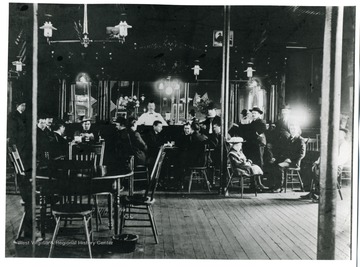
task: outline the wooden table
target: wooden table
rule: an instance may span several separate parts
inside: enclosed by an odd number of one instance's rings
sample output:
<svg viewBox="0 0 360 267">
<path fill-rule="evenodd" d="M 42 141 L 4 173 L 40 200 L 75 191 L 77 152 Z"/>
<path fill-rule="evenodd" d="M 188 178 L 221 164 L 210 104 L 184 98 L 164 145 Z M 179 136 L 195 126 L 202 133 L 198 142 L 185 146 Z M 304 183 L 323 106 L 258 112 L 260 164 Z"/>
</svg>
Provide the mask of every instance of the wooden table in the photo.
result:
<svg viewBox="0 0 360 267">
<path fill-rule="evenodd" d="M 103 180 L 107 180 L 107 181 L 111 180 L 115 182 L 115 186 L 114 201 L 113 205 L 114 207 L 114 214 L 113 218 L 114 222 L 114 233 L 116 236 L 119 232 L 119 222 L 120 198 L 121 184 L 121 180 L 128 178 L 129 180 L 129 184 L 131 184 L 133 180 L 133 176 L 134 174 L 132 170 L 131 172 L 124 174 L 120 174 L 110 175 L 95 177 L 92 179 L 98 181 Z"/>
<path fill-rule="evenodd" d="M 133 180 L 133 171 L 125 174 L 114 174 L 110 175 L 93 177 L 92 179 L 96 181 L 106 180 L 107 181 L 115 181 L 115 187 L 113 200 L 114 214 L 113 218 L 114 222 L 114 233 L 116 236 L 119 232 L 119 222 L 120 198 L 121 184 L 121 180 L 128 178 L 129 180 L 129 184 L 132 184 Z M 41 230 L 41 234 L 42 238 L 45 238 L 45 230 L 46 210 L 46 194 L 40 190 L 40 202 Z M 46 182 L 50 178 L 44 176 L 37 175 L 36 179 L 40 182 Z M 111 222 L 108 223 L 111 224 Z"/>
</svg>

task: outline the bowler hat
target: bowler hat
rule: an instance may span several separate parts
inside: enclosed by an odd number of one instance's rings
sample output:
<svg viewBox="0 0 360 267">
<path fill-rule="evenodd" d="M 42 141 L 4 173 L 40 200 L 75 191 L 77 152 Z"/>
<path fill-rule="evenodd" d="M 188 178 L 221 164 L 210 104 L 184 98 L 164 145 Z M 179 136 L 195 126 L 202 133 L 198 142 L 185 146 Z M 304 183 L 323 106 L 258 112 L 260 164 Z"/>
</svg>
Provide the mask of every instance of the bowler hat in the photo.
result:
<svg viewBox="0 0 360 267">
<path fill-rule="evenodd" d="M 216 109 L 216 106 L 214 102 L 210 102 L 207 107 L 207 111 L 208 110 Z"/>
<path fill-rule="evenodd" d="M 81 120 L 81 123 L 88 121 L 91 121 L 91 118 L 87 117 L 84 116 Z"/>
<path fill-rule="evenodd" d="M 245 140 L 241 137 L 233 137 L 228 140 L 226 141 L 229 143 L 235 144 L 238 143 L 243 143 L 244 141 Z"/>
<path fill-rule="evenodd" d="M 250 111 L 250 112 L 255 111 L 261 114 L 263 114 L 263 112 L 260 108 L 255 106 L 256 107 L 253 107 Z"/>
<path fill-rule="evenodd" d="M 245 116 L 246 116 L 248 112 L 247 109 L 243 109 L 241 112 L 242 115 Z"/>
</svg>

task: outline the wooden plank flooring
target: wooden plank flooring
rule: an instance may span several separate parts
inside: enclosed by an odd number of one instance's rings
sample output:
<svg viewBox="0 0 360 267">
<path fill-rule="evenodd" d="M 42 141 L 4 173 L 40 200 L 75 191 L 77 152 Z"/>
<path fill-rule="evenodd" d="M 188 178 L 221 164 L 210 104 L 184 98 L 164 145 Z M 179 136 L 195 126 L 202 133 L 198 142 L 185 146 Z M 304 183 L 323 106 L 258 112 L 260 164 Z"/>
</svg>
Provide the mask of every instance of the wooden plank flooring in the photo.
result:
<svg viewBox="0 0 360 267">
<path fill-rule="evenodd" d="M 300 259 L 305 260 L 316 259 L 318 204 L 308 200 L 303 200 L 298 197 L 305 193 L 294 192 L 290 190 L 286 193 L 261 193 L 256 197 L 251 193 L 247 193 L 242 200 L 239 194 L 232 192 L 228 198 L 214 194 L 188 194 L 157 192 L 154 209 L 159 235 L 159 244 L 155 244 L 151 228 L 125 228 L 125 233 L 135 233 L 139 235 L 139 240 L 135 251 L 131 253 L 124 253 L 111 246 L 111 239 L 112 231 L 108 230 L 108 223 L 105 214 L 99 232 L 94 233 L 93 257 L 100 258 L 159 259 L 275 259 Z M 336 259 L 350 259 L 350 242 L 351 208 L 350 187 L 341 189 L 345 199 L 337 201 Z M 16 234 L 22 213 L 19 195 L 7 194 L 6 213 L 6 240 L 5 253 L 6 257 L 29 256 L 30 246 L 24 246 L 14 245 L 13 241 Z M 71 245 L 69 241 L 79 242 L 84 239 L 83 231 L 73 236 L 69 235 L 65 236 L 66 230 L 60 232 L 59 243 L 55 248 L 54 257 L 88 257 L 86 246 L 82 245 Z M 46 240 L 37 246 L 37 257 L 46 257 L 52 232 L 46 233 Z M 106 202 L 100 200 L 100 205 L 106 208 Z"/>
</svg>

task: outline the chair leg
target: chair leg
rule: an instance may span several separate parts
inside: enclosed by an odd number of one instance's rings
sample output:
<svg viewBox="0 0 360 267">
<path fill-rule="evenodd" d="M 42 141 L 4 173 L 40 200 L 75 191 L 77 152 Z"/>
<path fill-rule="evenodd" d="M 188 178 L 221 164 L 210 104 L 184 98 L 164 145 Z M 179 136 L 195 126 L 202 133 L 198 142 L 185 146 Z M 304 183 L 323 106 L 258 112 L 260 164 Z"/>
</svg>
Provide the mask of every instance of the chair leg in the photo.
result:
<svg viewBox="0 0 360 267">
<path fill-rule="evenodd" d="M 24 212 L 21 219 L 18 231 L 16 238 L 17 241 L 20 237 L 23 231 L 24 224 L 25 214 L 26 214 L 25 211 Z"/>
<path fill-rule="evenodd" d="M 341 190 L 339 183 L 337 183 L 337 187 L 339 195 L 341 200 L 343 200 L 343 198 Z"/>
<path fill-rule="evenodd" d="M 96 194 L 94 197 L 95 214 L 96 227 L 96 231 L 99 231 L 99 217 L 100 217 L 99 215 L 98 202 Z"/>
<path fill-rule="evenodd" d="M 297 173 L 299 180 L 300 185 L 302 192 L 304 192 L 304 188 L 302 179 L 300 173 L 300 171 L 297 171 Z"/>
<path fill-rule="evenodd" d="M 254 176 L 253 179 L 254 177 L 255 191 L 255 195 L 257 198 L 257 189 L 259 185 L 258 184 L 258 179 L 257 181 L 258 176 Z"/>
<path fill-rule="evenodd" d="M 226 186 L 225 191 L 226 192 L 228 192 L 230 184 L 232 184 L 232 181 L 233 175 L 232 175 L 229 173 L 228 172 L 229 176 L 229 180 Z"/>
<path fill-rule="evenodd" d="M 49 253 L 48 258 L 51 258 L 54 248 L 56 237 L 58 233 L 60 225 L 60 219 L 61 219 L 60 217 L 56 217 L 56 224 L 52 239 Z"/>
<path fill-rule="evenodd" d="M 158 240 L 157 231 L 155 229 L 156 225 L 155 227 L 155 222 L 151 209 L 150 210 L 149 206 L 147 206 L 148 215 L 149 217 L 152 229 L 155 240 L 155 243 L 158 244 Z"/>
<path fill-rule="evenodd" d="M 284 170 L 284 174 L 282 174 L 286 177 L 284 178 L 285 180 L 285 186 L 284 190 L 285 194 L 287 190 L 288 179 L 287 170 Z"/>
<path fill-rule="evenodd" d="M 15 172 L 14 176 L 15 190 L 16 195 L 18 192 L 18 177 L 16 173 Z"/>
<path fill-rule="evenodd" d="M 206 170 L 201 171 L 203 172 L 205 181 L 206 184 L 209 192 L 211 191 L 210 188 L 209 184 L 210 184 L 207 177 Z"/>
<path fill-rule="evenodd" d="M 123 227 L 124 229 L 125 223 L 125 218 L 126 206 L 121 206 L 120 211 L 120 228 L 119 233 L 121 234 L 122 232 Z"/>
<path fill-rule="evenodd" d="M 240 177 L 241 183 L 241 198 L 243 198 L 244 184 L 244 177 L 242 176 Z"/>
<path fill-rule="evenodd" d="M 88 219 L 87 217 L 86 219 L 85 215 L 83 218 L 85 231 L 87 243 L 89 251 L 89 255 L 91 259 L 92 258 L 91 245 L 90 235 L 88 227 L 89 220 L 91 219 L 91 214 Z"/>
<path fill-rule="evenodd" d="M 191 190 L 192 181 L 193 177 L 193 171 L 191 171 L 189 182 L 188 191 L 189 194 Z"/>
<path fill-rule="evenodd" d="M 112 195 L 111 192 L 108 196 L 108 216 L 109 224 L 108 222 L 109 228 L 110 231 L 112 228 L 112 201 L 113 203 L 112 199 Z"/>
<path fill-rule="evenodd" d="M 158 235 L 158 231 L 156 221 L 154 218 L 154 227 L 157 235 Z M 151 213 L 154 215 L 154 212 L 152 206 L 150 206 Z"/>
</svg>

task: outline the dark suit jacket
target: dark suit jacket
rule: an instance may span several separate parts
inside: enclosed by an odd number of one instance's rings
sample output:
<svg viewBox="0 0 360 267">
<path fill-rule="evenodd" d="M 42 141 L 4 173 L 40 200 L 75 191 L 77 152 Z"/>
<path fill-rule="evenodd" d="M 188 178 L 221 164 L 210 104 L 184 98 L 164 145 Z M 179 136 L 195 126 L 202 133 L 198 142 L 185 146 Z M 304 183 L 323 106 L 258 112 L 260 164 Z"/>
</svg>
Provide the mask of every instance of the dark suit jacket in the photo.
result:
<svg viewBox="0 0 360 267">
<path fill-rule="evenodd" d="M 216 116 L 212 118 L 208 118 L 204 121 L 201 124 L 205 126 L 205 129 L 201 131 L 204 134 L 208 136 L 209 135 L 210 135 L 209 133 L 211 125 L 215 122 L 221 122 L 221 118 L 220 117 L 216 115 Z"/>
<path fill-rule="evenodd" d="M 23 150 L 25 146 L 26 142 L 26 137 L 27 131 L 26 127 L 27 125 L 26 118 L 24 114 L 20 114 L 16 109 L 15 111 L 10 113 L 8 117 L 7 136 L 8 139 L 9 137 L 9 144 L 11 145 L 15 144 L 20 154 Z"/>
<path fill-rule="evenodd" d="M 300 164 L 301 160 L 305 157 L 306 151 L 306 144 L 304 138 L 300 137 L 293 138 L 289 138 L 287 142 L 286 150 L 284 152 L 283 150 L 284 159 L 288 158 L 292 161 L 292 165 L 300 166 Z"/>
<path fill-rule="evenodd" d="M 145 152 L 147 151 L 147 146 L 143 139 L 142 138 L 139 132 L 128 129 L 128 131 L 132 148 L 134 154 L 135 164 L 136 165 L 145 165 L 146 163 L 146 156 Z"/>
<path fill-rule="evenodd" d="M 67 140 L 56 132 L 52 132 L 52 137 L 53 137 L 50 141 L 50 157 L 53 158 L 57 158 L 61 156 L 68 156 L 69 150 L 69 146 Z"/>
<path fill-rule="evenodd" d="M 148 157 L 152 158 L 156 158 L 159 150 L 160 146 L 164 144 L 164 139 L 162 133 L 158 133 L 157 135 L 153 129 L 150 129 L 144 136 L 144 140 L 146 144 L 148 149 L 147 153 Z"/>
<path fill-rule="evenodd" d="M 204 155 L 205 150 L 205 146 L 207 143 L 208 137 L 205 135 L 198 132 L 194 132 L 191 137 L 191 145 L 188 152 L 188 159 L 189 165 L 194 166 L 203 166 L 205 162 L 205 153 Z"/>
</svg>

